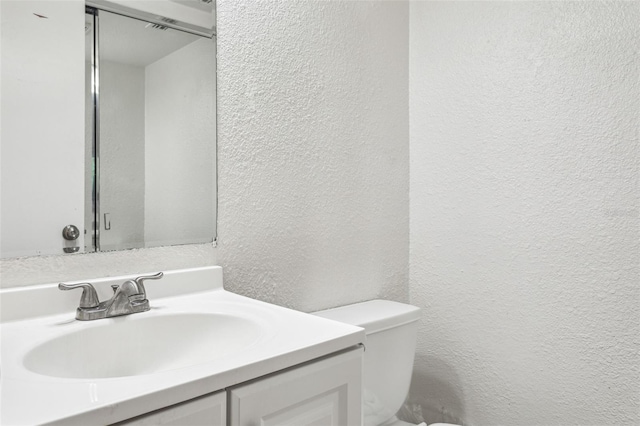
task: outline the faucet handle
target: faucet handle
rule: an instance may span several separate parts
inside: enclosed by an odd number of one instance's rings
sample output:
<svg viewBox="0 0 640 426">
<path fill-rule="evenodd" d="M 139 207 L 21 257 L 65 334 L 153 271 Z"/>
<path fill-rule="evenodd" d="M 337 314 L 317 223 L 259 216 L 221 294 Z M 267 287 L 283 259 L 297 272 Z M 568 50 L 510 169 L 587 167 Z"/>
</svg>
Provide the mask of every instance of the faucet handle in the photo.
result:
<svg viewBox="0 0 640 426">
<path fill-rule="evenodd" d="M 155 280 L 160 279 L 164 276 L 163 272 L 161 272 L 151 275 L 137 277 L 137 278 L 133 280 L 137 285 L 141 294 L 143 294 L 146 299 L 146 290 L 144 286 L 143 281 L 148 280 Z"/>
<path fill-rule="evenodd" d="M 79 305 L 80 308 L 93 308 L 99 306 L 99 300 L 95 289 L 90 283 L 68 284 L 63 283 L 59 283 L 58 288 L 61 290 L 69 290 L 78 288 L 82 288 L 83 290 Z"/>
</svg>

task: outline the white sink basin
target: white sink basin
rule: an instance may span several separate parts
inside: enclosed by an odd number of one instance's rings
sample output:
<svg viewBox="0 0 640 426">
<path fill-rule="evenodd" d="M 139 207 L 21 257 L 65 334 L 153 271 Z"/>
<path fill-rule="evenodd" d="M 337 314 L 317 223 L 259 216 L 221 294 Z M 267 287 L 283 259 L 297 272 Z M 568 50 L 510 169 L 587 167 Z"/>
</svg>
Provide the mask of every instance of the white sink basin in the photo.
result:
<svg viewBox="0 0 640 426">
<path fill-rule="evenodd" d="M 86 323 L 87 328 L 59 336 L 37 346 L 27 353 L 24 359 L 24 367 L 33 372 L 52 377 L 93 379 L 142 375 L 181 368 L 214 361 L 246 349 L 258 341 L 262 334 L 262 327 L 257 322 L 237 316 L 221 314 L 198 314 L 171 314 L 148 316 L 138 314 L 114 318 L 95 325 Z"/>
<path fill-rule="evenodd" d="M 338 352 L 364 342 L 364 330 L 347 324 L 336 322 L 244 297 L 224 290 L 221 267 L 203 267 L 165 272 L 163 279 L 145 286 L 151 309 L 147 312 L 91 321 L 75 321 L 75 311 L 79 301 L 79 293 L 59 291 L 57 282 L 21 288 L 0 289 L 0 359 L 1 363 L 0 404 L 0 425 L 66 425 L 112 424 L 213 392 L 227 388 Z M 81 280 L 93 283 L 102 301 L 113 294 L 112 285 L 120 285 L 131 276 L 120 276 Z"/>
</svg>

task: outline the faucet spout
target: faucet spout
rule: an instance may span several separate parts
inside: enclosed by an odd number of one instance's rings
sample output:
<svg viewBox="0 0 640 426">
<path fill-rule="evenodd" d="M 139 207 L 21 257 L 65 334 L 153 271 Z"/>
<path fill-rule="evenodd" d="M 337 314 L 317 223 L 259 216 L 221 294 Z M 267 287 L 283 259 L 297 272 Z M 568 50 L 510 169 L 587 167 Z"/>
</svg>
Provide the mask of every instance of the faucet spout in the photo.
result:
<svg viewBox="0 0 640 426">
<path fill-rule="evenodd" d="M 119 316 L 149 310 L 149 304 L 145 295 L 141 293 L 139 288 L 134 280 L 128 280 L 118 287 L 110 300 L 104 302 L 106 309 L 106 317 Z"/>
</svg>

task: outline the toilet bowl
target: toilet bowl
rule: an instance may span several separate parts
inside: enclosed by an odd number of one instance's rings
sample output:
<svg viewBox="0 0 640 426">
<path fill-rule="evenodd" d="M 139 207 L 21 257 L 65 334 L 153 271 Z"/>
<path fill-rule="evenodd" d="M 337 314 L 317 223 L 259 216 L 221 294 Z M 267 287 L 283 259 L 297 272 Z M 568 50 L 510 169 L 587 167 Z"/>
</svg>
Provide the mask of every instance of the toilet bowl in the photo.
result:
<svg viewBox="0 0 640 426">
<path fill-rule="evenodd" d="M 384 300 L 374 300 L 316 312 L 314 315 L 341 322 L 363 327 L 367 337 L 365 345 L 363 381 L 363 426 L 417 426 L 398 419 L 396 415 L 406 398 L 411 380 L 416 343 L 418 322 L 420 318 L 420 309 L 414 306 L 397 302 Z M 445 424 L 435 424 L 431 426 L 445 426 Z M 426 426 L 424 422 L 418 426 Z"/>
</svg>

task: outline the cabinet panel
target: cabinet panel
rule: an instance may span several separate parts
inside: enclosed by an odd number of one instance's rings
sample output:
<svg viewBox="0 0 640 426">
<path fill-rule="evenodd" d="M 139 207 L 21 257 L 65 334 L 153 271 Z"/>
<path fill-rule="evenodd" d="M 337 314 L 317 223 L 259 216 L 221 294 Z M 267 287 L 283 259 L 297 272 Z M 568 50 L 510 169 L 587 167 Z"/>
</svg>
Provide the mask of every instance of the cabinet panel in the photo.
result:
<svg viewBox="0 0 640 426">
<path fill-rule="evenodd" d="M 282 372 L 230 390 L 230 410 L 229 414 L 231 426 L 327 426 L 331 425 L 340 426 L 350 425 L 359 426 L 361 422 L 362 347 L 323 360 Z"/>
<path fill-rule="evenodd" d="M 82 252 L 84 248 L 84 154 L 85 150 L 84 133 L 84 1 L 0 1 L 1 18 L 0 31 L 2 50 L 0 87 L 1 139 L 0 179 L 2 183 L 0 210 L 2 237 L 0 241 L 1 258 L 42 255 L 64 255 L 63 247 L 79 247 Z M 62 237 L 63 228 L 71 223 L 80 229 L 79 239 L 69 242 Z"/>
<path fill-rule="evenodd" d="M 179 426 L 226 426 L 226 393 L 225 391 L 207 395 L 162 409 L 130 419 L 129 419 L 112 426 L 143 426 L 156 425 Z"/>
</svg>

